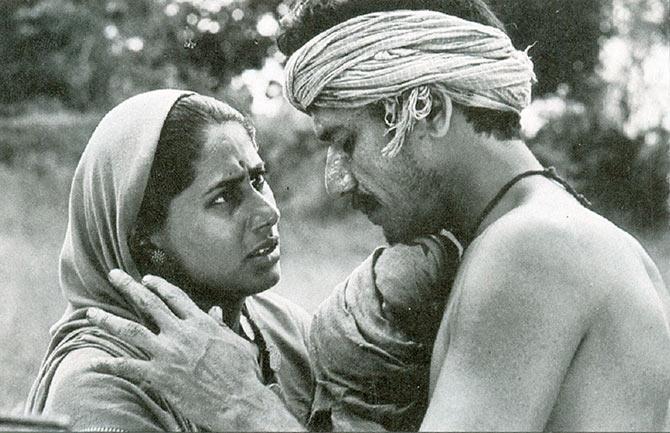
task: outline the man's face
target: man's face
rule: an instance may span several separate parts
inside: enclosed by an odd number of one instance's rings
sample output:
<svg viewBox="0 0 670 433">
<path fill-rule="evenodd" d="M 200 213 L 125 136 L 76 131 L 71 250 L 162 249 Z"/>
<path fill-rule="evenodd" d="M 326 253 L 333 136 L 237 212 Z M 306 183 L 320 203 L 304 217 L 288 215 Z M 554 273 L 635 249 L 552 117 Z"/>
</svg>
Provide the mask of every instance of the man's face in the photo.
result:
<svg viewBox="0 0 670 433">
<path fill-rule="evenodd" d="M 326 166 L 326 186 L 329 193 L 350 196 L 353 207 L 365 213 L 371 222 L 382 227 L 386 238 L 390 243 L 411 241 L 418 235 L 435 232 L 444 226 L 446 216 L 443 195 L 444 188 L 441 176 L 421 167 L 414 157 L 412 146 L 418 146 L 424 138 L 420 133 L 412 133 L 405 142 L 401 151 L 394 157 L 383 156 L 381 150 L 392 137 L 386 135 L 386 126 L 381 118 L 377 118 L 371 110 L 365 107 L 358 109 L 332 109 L 318 108 L 310 112 L 318 138 L 328 145 L 328 156 Z"/>
</svg>

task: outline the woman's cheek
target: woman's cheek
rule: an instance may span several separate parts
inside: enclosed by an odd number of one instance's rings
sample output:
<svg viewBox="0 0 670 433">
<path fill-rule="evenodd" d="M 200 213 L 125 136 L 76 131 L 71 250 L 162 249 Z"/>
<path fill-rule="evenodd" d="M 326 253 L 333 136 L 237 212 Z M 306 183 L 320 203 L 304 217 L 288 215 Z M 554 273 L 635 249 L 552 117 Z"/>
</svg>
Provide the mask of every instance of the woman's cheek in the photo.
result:
<svg viewBox="0 0 670 433">
<path fill-rule="evenodd" d="M 199 238 L 208 245 L 202 249 L 208 254 L 219 256 L 224 255 L 232 259 L 238 257 L 244 248 L 243 240 L 244 242 L 243 230 L 240 229 L 240 225 L 235 223 L 235 220 L 219 218 L 211 218 L 203 227 L 199 227 Z"/>
</svg>

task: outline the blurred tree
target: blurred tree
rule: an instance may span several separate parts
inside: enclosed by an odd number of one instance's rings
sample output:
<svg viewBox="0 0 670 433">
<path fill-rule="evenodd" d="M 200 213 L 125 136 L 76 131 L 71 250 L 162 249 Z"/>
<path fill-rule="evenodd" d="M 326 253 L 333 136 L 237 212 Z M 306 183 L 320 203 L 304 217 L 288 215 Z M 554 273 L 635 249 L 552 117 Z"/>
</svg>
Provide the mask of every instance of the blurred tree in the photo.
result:
<svg viewBox="0 0 670 433">
<path fill-rule="evenodd" d="M 533 90 L 536 97 L 556 91 L 559 85 L 568 85 L 580 101 L 590 96 L 592 83 L 591 75 L 598 63 L 599 43 L 602 36 L 608 36 L 609 31 L 607 27 L 601 25 L 604 12 L 609 6 L 609 0 L 582 0 L 578 1 L 564 0 L 489 0 L 488 2 L 504 24 L 510 37 L 519 50 L 533 45 L 528 54 L 532 57 L 538 81 Z"/>
<path fill-rule="evenodd" d="M 3 67 L 0 71 L 3 89 L 0 93 L 3 102 L 14 102 L 40 95 L 54 96 L 78 105 L 81 100 L 90 100 L 87 86 L 92 80 L 92 69 L 100 59 L 94 58 L 101 48 L 96 36 L 102 32 L 101 23 L 90 9 L 77 7 L 73 2 L 66 0 L 54 0 L 48 2 L 31 1 L 23 3 L 13 2 L 3 3 L 1 15 L 3 37 L 0 43 L 0 54 L 3 58 Z"/>
<path fill-rule="evenodd" d="M 535 98 L 559 98 L 565 105 L 582 107 L 553 117 L 530 143 L 539 156 L 565 171 L 596 203 L 598 209 L 611 216 L 622 206 L 639 216 L 629 218 L 646 227 L 649 221 L 667 221 L 667 148 L 669 125 L 667 95 L 670 90 L 667 74 L 669 17 L 665 0 L 488 0 L 506 26 L 518 49 L 529 46 L 539 80 L 534 89 Z M 48 95 L 80 110 L 103 109 L 141 91 L 161 87 L 181 87 L 224 97 L 246 112 L 257 97 L 258 91 L 230 84 L 232 78 L 250 69 L 259 69 L 268 57 L 281 61 L 273 42 L 279 16 L 288 11 L 288 0 L 26 0 L 19 2 L 0 2 L 0 54 L 4 61 L 0 73 L 0 103 L 14 104 Z M 297 174 L 299 161 L 322 163 L 314 154 L 310 132 L 283 115 L 262 119 L 265 138 L 275 148 L 268 157 L 285 165 L 292 160 Z M 317 207 L 329 205 L 311 196 Z"/>
<path fill-rule="evenodd" d="M 273 38 L 277 25 L 275 16 L 282 3 L 278 0 L 247 1 L 243 0 L 109 0 L 91 2 L 82 0 L 32 0 L 23 2 L 4 2 L 0 7 L 0 26 L 5 37 L 0 42 L 0 53 L 5 61 L 0 74 L 2 86 L 0 102 L 12 103 L 40 95 L 55 97 L 76 108 L 82 109 L 108 105 L 140 91 L 161 86 L 184 86 L 211 93 L 228 84 L 230 78 L 247 69 L 260 67 L 264 59 L 275 52 Z"/>
<path fill-rule="evenodd" d="M 669 213 L 667 201 L 670 190 L 667 177 L 670 169 L 670 150 L 667 131 L 657 130 L 665 138 L 652 144 L 645 142 L 644 137 L 629 138 L 622 131 L 598 122 L 595 116 L 578 109 L 569 109 L 542 128 L 529 144 L 540 161 L 547 166 L 554 166 L 582 193 L 591 201 L 595 210 L 621 225 L 641 229 L 657 229 L 667 224 Z"/>
<path fill-rule="evenodd" d="M 580 99 L 581 95 L 562 88 L 549 100 L 561 107 L 538 133 L 527 142 L 545 165 L 554 165 L 576 185 L 593 203 L 596 210 L 619 224 L 639 229 L 667 228 L 670 217 L 668 198 L 670 191 L 670 102 L 668 98 L 670 86 L 670 51 L 668 47 L 668 22 L 667 5 L 661 0 L 612 0 L 609 8 L 603 9 L 602 27 L 607 28 L 609 37 L 602 40 L 598 66 L 590 80 L 589 99 Z"/>
<path fill-rule="evenodd" d="M 143 89 L 172 84 L 184 84 L 204 91 L 215 92 L 235 75 L 246 69 L 260 67 L 264 59 L 276 52 L 273 40 L 277 27 L 277 17 L 288 10 L 288 0 L 165 0 L 30 0 L 21 2 L 4 2 L 1 7 L 0 25 L 5 37 L 0 43 L 0 51 L 6 63 L 2 71 L 3 103 L 43 94 L 55 96 L 76 107 L 85 108 L 111 98 L 112 102 Z M 587 79 L 597 62 L 598 38 L 601 34 L 601 8 L 608 0 L 530 0 L 523 2 L 508 0 L 491 0 L 492 4 L 503 20 L 517 46 L 523 47 L 536 43 L 531 51 L 539 79 L 535 94 L 541 95 L 555 90 L 558 84 L 567 83 L 578 92 L 588 83 Z"/>
</svg>

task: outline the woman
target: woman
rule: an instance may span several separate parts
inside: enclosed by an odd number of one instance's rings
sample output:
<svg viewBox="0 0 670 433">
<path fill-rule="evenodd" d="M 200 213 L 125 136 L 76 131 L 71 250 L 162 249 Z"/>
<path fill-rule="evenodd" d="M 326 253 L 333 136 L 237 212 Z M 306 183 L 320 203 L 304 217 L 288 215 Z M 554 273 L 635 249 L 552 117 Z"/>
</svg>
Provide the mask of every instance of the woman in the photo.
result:
<svg viewBox="0 0 670 433">
<path fill-rule="evenodd" d="M 459 253 L 442 248 L 450 242 L 439 237 L 421 239 L 414 245 L 377 249 L 321 307 L 311 333 L 311 352 L 314 374 L 310 371 L 306 345 L 308 319 L 303 311 L 276 296 L 261 293 L 279 280 L 278 213 L 270 188 L 264 182 L 262 161 L 257 154 L 252 130 L 241 115 L 217 100 L 185 92 L 165 90 L 142 94 L 119 105 L 103 119 L 90 140 L 78 166 L 71 191 L 70 221 L 61 258 L 61 286 L 70 303 L 67 313 L 54 328 L 52 343 L 29 398 L 28 412 L 69 416 L 75 430 L 222 430 L 299 429 L 306 425 L 347 430 L 414 429 L 424 410 L 427 378 L 424 374 L 436 317 L 440 315 Z M 140 375 L 101 368 L 113 361 L 149 369 Z M 143 274 L 142 282 L 156 292 L 116 291 L 112 286 L 132 285 Z M 177 286 L 162 287 L 162 280 L 147 274 L 159 275 Z M 232 374 L 225 368 L 234 358 L 237 368 Z"/>
<path fill-rule="evenodd" d="M 157 327 L 114 290 L 106 277 L 110 270 L 120 268 L 136 279 L 148 273 L 161 276 L 181 286 L 200 309 L 215 312 L 218 319 L 246 340 L 248 353 L 261 381 L 274 391 L 296 420 L 306 421 L 311 403 L 312 382 L 305 342 L 309 317 L 300 309 L 275 295 L 257 294 L 275 285 L 279 278 L 279 240 L 277 229 L 279 215 L 272 192 L 264 179 L 263 163 L 257 153 L 253 130 L 238 112 L 217 100 L 189 92 L 173 90 L 158 90 L 139 95 L 122 103 L 105 116 L 93 134 L 76 169 L 70 196 L 68 228 L 60 259 L 60 286 L 69 303 L 66 313 L 52 330 L 53 337 L 39 375 L 29 395 L 27 410 L 31 413 L 67 415 L 74 430 L 193 430 L 210 427 L 200 420 L 189 420 L 167 399 L 121 378 L 94 370 L 90 360 L 102 357 L 147 358 L 146 353 L 86 321 L 86 309 L 94 306 L 154 329 Z M 254 428 L 253 420 L 240 418 L 238 428 Z M 277 353 L 281 354 L 281 369 L 277 365 Z"/>
</svg>

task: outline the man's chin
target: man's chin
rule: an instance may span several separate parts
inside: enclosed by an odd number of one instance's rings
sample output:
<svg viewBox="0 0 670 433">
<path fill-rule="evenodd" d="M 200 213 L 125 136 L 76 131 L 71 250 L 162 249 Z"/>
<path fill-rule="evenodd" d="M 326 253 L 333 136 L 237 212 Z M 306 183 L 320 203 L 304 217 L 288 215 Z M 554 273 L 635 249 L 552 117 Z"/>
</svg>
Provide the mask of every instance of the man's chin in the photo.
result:
<svg viewBox="0 0 670 433">
<path fill-rule="evenodd" d="M 415 239 L 424 233 L 417 232 L 399 231 L 388 229 L 382 226 L 383 236 L 384 234 L 385 239 L 389 245 L 402 244 L 409 244 Z"/>
<path fill-rule="evenodd" d="M 434 224 L 418 224 L 408 223 L 403 226 L 397 226 L 391 227 L 382 225 L 383 234 L 386 240 L 389 245 L 399 244 L 411 244 L 419 237 L 438 233 L 444 227 Z"/>
</svg>

